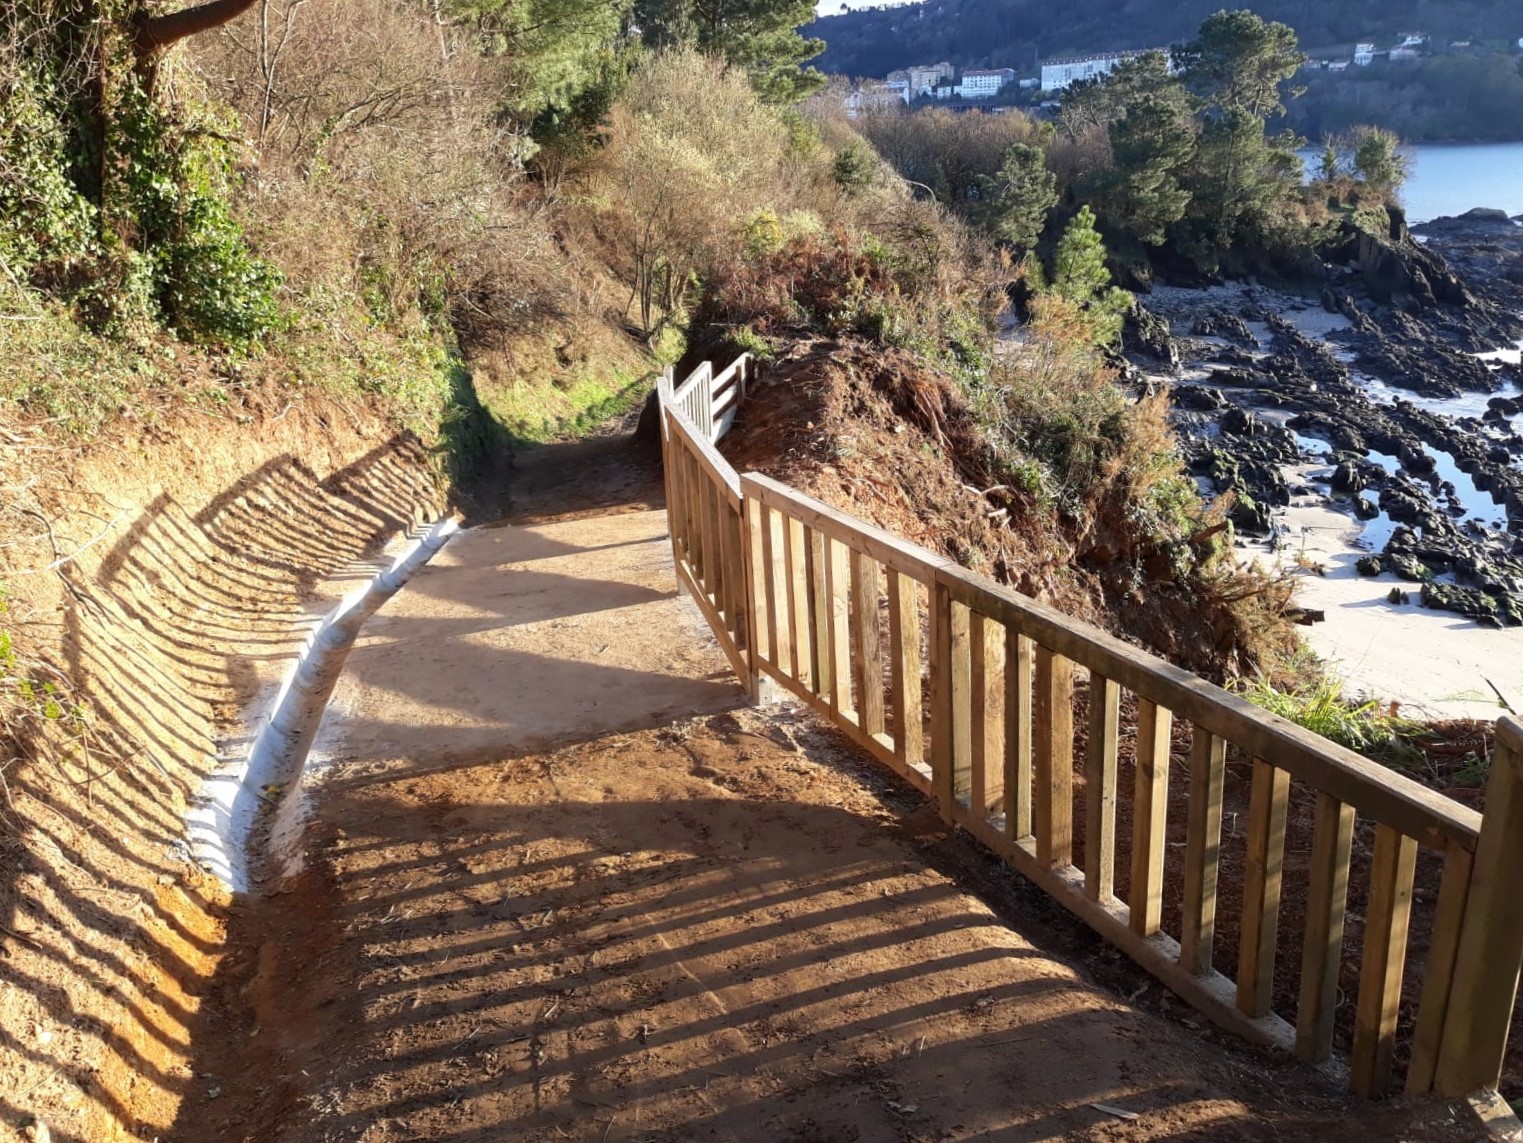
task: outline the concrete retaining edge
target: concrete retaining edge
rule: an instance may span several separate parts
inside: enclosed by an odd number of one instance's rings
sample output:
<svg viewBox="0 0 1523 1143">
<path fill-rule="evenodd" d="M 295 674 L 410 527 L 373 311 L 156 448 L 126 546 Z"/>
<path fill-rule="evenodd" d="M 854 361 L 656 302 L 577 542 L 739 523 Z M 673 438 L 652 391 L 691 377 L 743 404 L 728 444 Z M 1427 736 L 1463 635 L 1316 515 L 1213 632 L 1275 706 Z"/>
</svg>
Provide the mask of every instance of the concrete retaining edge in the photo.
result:
<svg viewBox="0 0 1523 1143">
<path fill-rule="evenodd" d="M 192 858 L 234 892 L 250 891 L 256 834 L 263 810 L 276 804 L 274 832 L 289 834 L 291 809 L 312 741 L 349 652 L 363 624 L 459 531 L 458 521 L 448 517 L 431 525 L 364 585 L 346 594 L 311 630 L 267 708 L 268 716 L 241 758 L 230 760 L 207 777 L 186 813 L 186 830 Z"/>
</svg>

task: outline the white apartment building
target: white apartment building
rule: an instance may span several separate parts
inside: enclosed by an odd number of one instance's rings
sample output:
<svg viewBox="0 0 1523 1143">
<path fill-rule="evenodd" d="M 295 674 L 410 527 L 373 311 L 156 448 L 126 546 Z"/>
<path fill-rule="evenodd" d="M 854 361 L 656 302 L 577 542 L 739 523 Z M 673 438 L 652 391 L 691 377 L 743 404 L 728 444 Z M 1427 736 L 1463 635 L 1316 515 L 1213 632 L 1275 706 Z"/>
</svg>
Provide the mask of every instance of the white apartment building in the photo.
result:
<svg viewBox="0 0 1523 1143">
<path fill-rule="evenodd" d="M 1041 70 L 1041 88 L 1047 91 L 1061 90 L 1078 81 L 1091 79 L 1108 74 L 1123 61 L 1136 53 L 1124 52 L 1052 60 L 1043 64 Z"/>
<path fill-rule="evenodd" d="M 1363 67 L 1373 63 L 1375 52 L 1375 45 L 1371 43 L 1358 43 L 1353 56 L 1354 65 Z"/>
<path fill-rule="evenodd" d="M 963 71 L 961 80 L 957 88 L 957 94 L 966 99 L 983 99 L 992 97 L 1016 79 L 1014 69 L 967 69 Z"/>
<path fill-rule="evenodd" d="M 927 94 L 938 85 L 952 80 L 955 72 L 951 63 L 943 61 L 932 65 L 916 65 L 908 68 L 908 77 L 910 97 L 914 98 Z"/>
</svg>

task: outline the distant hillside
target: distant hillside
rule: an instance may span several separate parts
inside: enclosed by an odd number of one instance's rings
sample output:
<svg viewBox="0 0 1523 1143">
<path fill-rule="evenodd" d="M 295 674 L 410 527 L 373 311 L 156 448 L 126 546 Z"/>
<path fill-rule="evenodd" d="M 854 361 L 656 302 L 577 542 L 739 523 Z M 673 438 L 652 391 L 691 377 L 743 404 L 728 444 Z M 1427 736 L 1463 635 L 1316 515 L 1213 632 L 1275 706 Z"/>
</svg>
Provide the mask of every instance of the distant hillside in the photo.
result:
<svg viewBox="0 0 1523 1143">
<path fill-rule="evenodd" d="M 1227 0 L 931 0 L 919 6 L 864 10 L 817 19 L 805 33 L 825 39 L 828 49 L 817 62 L 825 71 L 852 76 L 879 76 L 914 63 L 947 60 L 964 67 L 1007 66 L 1031 72 L 1039 59 L 1114 49 L 1160 46 L 1189 39 L 1205 17 L 1232 4 Z M 1514 0 L 1259 0 L 1250 6 L 1264 18 L 1286 22 L 1296 30 L 1304 48 L 1314 50 L 1366 40 L 1388 43 L 1400 33 L 1419 31 L 1431 34 L 1435 41 L 1492 40 L 1499 48 L 1523 35 L 1523 5 Z"/>
</svg>

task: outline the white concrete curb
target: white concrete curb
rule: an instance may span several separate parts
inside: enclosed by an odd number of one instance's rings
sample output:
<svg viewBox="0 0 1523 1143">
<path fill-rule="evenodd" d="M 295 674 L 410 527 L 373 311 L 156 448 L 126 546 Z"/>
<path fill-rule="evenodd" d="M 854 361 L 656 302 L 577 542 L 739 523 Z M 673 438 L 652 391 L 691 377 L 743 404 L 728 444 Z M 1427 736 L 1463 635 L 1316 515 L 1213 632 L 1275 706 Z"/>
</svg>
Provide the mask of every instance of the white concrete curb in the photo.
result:
<svg viewBox="0 0 1523 1143">
<path fill-rule="evenodd" d="M 236 893 L 249 891 L 254 828 L 263 807 L 278 799 L 278 818 L 290 806 L 323 712 L 361 625 L 459 530 L 458 520 L 448 518 L 437 522 L 404 549 L 365 585 L 347 594 L 311 631 L 269 706 L 269 717 L 253 739 L 246 756 L 207 777 L 186 815 L 187 834 L 194 859 Z"/>
</svg>

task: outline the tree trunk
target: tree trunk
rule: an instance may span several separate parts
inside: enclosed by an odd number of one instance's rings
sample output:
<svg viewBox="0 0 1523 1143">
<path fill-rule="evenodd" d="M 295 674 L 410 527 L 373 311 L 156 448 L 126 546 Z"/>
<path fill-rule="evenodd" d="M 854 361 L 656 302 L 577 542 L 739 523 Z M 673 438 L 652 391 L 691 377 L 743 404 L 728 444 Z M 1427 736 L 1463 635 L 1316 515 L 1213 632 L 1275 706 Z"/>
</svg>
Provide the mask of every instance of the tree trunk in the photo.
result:
<svg viewBox="0 0 1523 1143">
<path fill-rule="evenodd" d="M 152 16 L 140 13 L 135 23 L 134 48 L 140 62 L 145 61 L 155 53 L 187 37 L 228 23 L 254 6 L 257 0 L 210 0 L 210 2 L 169 14 Z"/>
</svg>

